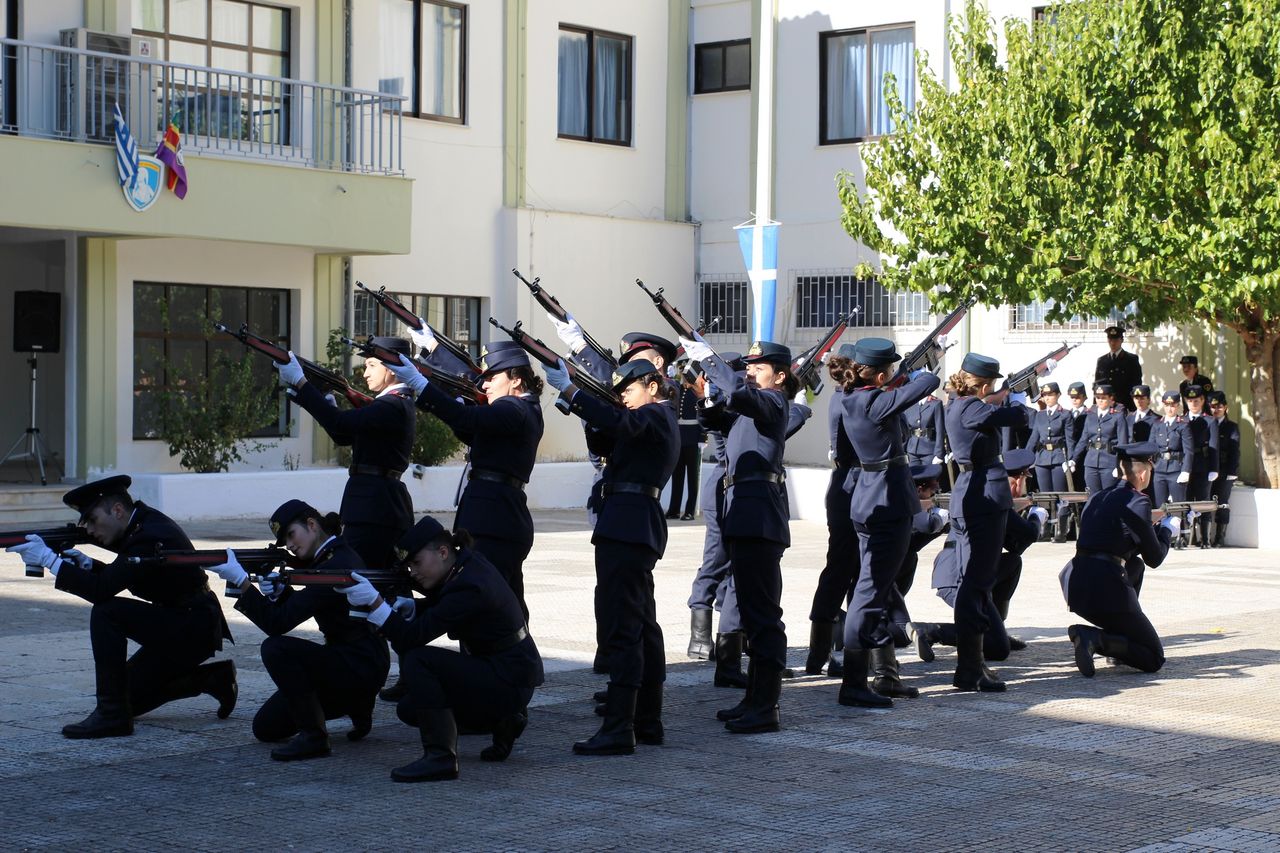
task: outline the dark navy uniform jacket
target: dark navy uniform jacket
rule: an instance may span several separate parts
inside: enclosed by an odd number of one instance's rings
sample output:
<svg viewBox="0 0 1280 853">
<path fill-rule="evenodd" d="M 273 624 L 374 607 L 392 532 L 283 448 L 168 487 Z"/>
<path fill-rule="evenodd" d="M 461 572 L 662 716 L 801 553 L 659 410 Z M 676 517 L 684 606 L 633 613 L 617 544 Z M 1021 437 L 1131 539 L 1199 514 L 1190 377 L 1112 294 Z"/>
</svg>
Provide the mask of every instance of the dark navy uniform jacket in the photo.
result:
<svg viewBox="0 0 1280 853">
<path fill-rule="evenodd" d="M 1192 463 L 1186 423 L 1182 417 L 1177 417 L 1171 422 L 1164 418 L 1159 419 L 1152 427 L 1149 439 L 1156 445 L 1159 453 L 1153 460 L 1156 474 L 1167 475 L 1175 475 L 1184 471 L 1190 473 Z"/>
<path fill-rule="evenodd" d="M 1213 386 L 1211 382 L 1205 378 L 1197 371 L 1191 380 L 1184 379 L 1179 382 L 1179 392 L 1184 414 L 1190 413 L 1186 395 L 1188 388 L 1192 385 L 1197 385 L 1201 387 L 1204 395 L 1206 395 L 1213 390 Z"/>
<path fill-rule="evenodd" d="M 1129 612 L 1140 608 L 1123 564 L 1137 555 L 1149 566 L 1159 566 L 1165 558 L 1171 538 L 1171 532 L 1165 527 L 1152 527 L 1150 498 L 1123 479 L 1091 496 L 1082 511 L 1077 542 L 1077 554 L 1060 573 L 1059 580 L 1069 608 L 1077 612 Z M 1114 555 L 1114 561 L 1087 552 Z"/>
<path fill-rule="evenodd" d="M 1115 447 L 1129 443 L 1129 417 L 1125 410 L 1115 406 L 1104 415 L 1099 413 L 1097 407 L 1091 407 L 1085 417 L 1081 434 L 1074 447 L 1074 457 L 1078 468 L 1088 468 L 1111 471 L 1116 465 Z"/>
<path fill-rule="evenodd" d="M 975 470 L 959 472 L 953 487 L 950 508 L 952 517 L 965 518 L 1004 512 L 1012 508 L 1012 499 L 1006 470 L 1000 458 L 998 429 L 1004 426 L 1018 426 L 1026 423 L 1027 411 L 1023 406 L 1003 407 L 990 404 L 975 396 L 959 397 L 948 406 L 946 416 L 946 431 L 956 464 L 974 465 Z"/>
<path fill-rule="evenodd" d="M 1151 430 L 1155 423 L 1162 418 L 1153 410 L 1149 408 L 1141 416 L 1135 411 L 1129 413 L 1130 442 L 1144 442 L 1150 439 Z"/>
<path fill-rule="evenodd" d="M 838 487 L 849 496 L 854 491 L 861 470 L 856 452 L 844 428 L 844 400 L 847 395 L 840 387 L 833 391 L 828 414 L 828 429 L 835 468 L 828 493 L 828 501 L 832 496 L 831 487 Z"/>
<path fill-rule="evenodd" d="M 416 599 L 415 617 L 407 623 L 394 611 L 380 629 L 398 654 L 423 646 L 444 635 L 461 642 L 463 653 L 490 661 L 496 675 L 507 684 L 518 687 L 537 687 L 544 682 L 542 659 L 531 635 L 516 640 L 526 623 L 518 599 L 500 573 L 479 553 L 470 549 L 460 549 L 454 572 L 424 598 Z"/>
<path fill-rule="evenodd" d="M 1136 354 L 1123 349 L 1114 356 L 1108 352 L 1097 359 L 1094 379 L 1096 384 L 1105 383 L 1113 385 L 1115 402 L 1122 405 L 1129 411 L 1133 408 L 1131 393 L 1132 388 L 1142 383 L 1143 376 L 1140 361 Z"/>
<path fill-rule="evenodd" d="M 1069 453 L 1074 459 L 1074 449 L 1080 438 L 1083 433 L 1085 418 L 1092 407 L 1083 407 L 1078 410 L 1068 407 L 1066 410 L 1070 420 L 1070 440 L 1068 445 L 1069 449 Z"/>
<path fill-rule="evenodd" d="M 702 439 L 702 429 L 698 420 L 698 399 L 693 390 L 686 386 L 680 385 L 673 403 L 677 411 L 679 432 L 682 447 L 696 446 Z"/>
<path fill-rule="evenodd" d="M 342 410 L 329 404 L 313 384 L 305 383 L 297 389 L 297 402 L 311 414 L 336 444 L 352 447 L 352 467 L 369 466 L 384 471 L 387 475 L 352 473 L 347 482 L 339 512 L 344 523 L 359 523 L 408 528 L 413 525 L 413 511 L 408 491 L 395 472 L 402 472 L 408 467 L 414 439 L 416 415 L 413 401 L 402 385 L 381 393 L 371 404 L 362 408 Z"/>
<path fill-rule="evenodd" d="M 1219 421 L 1215 418 L 1218 432 L 1218 470 L 1221 477 L 1238 475 L 1240 456 L 1240 444 L 1241 438 L 1238 424 L 1225 417 Z"/>
<path fill-rule="evenodd" d="M 957 534 L 953 532 L 948 534 L 947 545 L 935 556 L 931 585 L 948 604 L 954 606 L 954 589 L 958 588 L 962 579 L 961 568 L 954 545 Z M 1038 539 L 1041 531 L 1039 525 L 1012 509 L 1008 509 L 1002 551 L 1012 555 L 1019 556 Z"/>
<path fill-rule="evenodd" d="M 904 450 L 915 461 L 930 462 L 934 456 L 944 457 L 943 442 L 945 432 L 944 419 L 944 407 L 940 400 L 930 398 L 903 411 L 901 417 L 904 433 Z"/>
<path fill-rule="evenodd" d="M 499 474 L 525 483 L 529 481 L 544 428 L 542 411 L 537 399 L 530 394 L 503 397 L 487 405 L 466 405 L 429 383 L 417 400 L 417 407 L 433 414 L 450 427 L 456 436 L 469 447 L 469 473 L 479 471 Z M 467 480 L 455 515 L 454 528 L 466 530 L 476 536 L 532 543 L 534 531 L 524 491 L 511 484 L 475 478 Z"/>
<path fill-rule="evenodd" d="M 310 618 L 315 620 L 327 644 L 332 646 L 358 673 L 369 676 L 364 687 L 373 690 L 384 684 L 391 660 L 386 645 L 367 621 L 349 617 L 350 609 L 346 596 L 331 586 L 312 585 L 296 588 L 288 587 L 273 601 L 262 594 L 252 583 L 240 596 L 235 607 L 269 636 L 283 636 Z M 306 568 L 338 572 L 362 571 L 365 567 L 361 557 L 339 537 L 330 537 L 319 549 Z"/>
<path fill-rule="evenodd" d="M 1199 416 L 1186 416 L 1187 449 L 1190 451 L 1191 463 L 1190 469 L 1193 475 L 1205 474 L 1219 470 L 1218 449 L 1218 424 L 1213 417 L 1203 414 Z"/>
<path fill-rule="evenodd" d="M 664 401 L 649 404 L 632 411 L 606 403 L 579 389 L 570 401 L 572 410 L 587 423 L 611 439 L 613 444 L 599 487 L 603 496 L 592 538 L 593 543 L 605 539 L 646 546 L 662 556 L 667 542 L 667 527 L 664 512 L 657 498 L 630 492 L 609 492 L 614 484 L 633 484 L 661 490 L 671 477 L 679 458 L 680 444 L 676 415 L 670 402 Z"/>
<path fill-rule="evenodd" d="M 1059 466 L 1069 460 L 1069 446 L 1071 439 L 1072 416 L 1070 412 L 1056 406 L 1053 411 L 1046 409 L 1037 412 L 1031 417 L 1030 435 L 1024 449 L 1033 451 L 1036 455 L 1034 464 L 1038 466 Z"/>
<path fill-rule="evenodd" d="M 858 388 L 844 397 L 843 427 L 862 465 L 888 461 L 904 455 L 900 427 L 902 413 L 940 386 L 940 378 L 931 373 L 925 373 L 892 390 L 870 387 Z M 852 495 L 850 514 L 855 523 L 880 523 L 908 519 L 920 511 L 921 507 L 908 465 L 898 463 L 883 470 L 868 470 L 864 466 Z"/>
<path fill-rule="evenodd" d="M 220 649 L 222 639 L 232 639 L 217 598 L 209 588 L 205 570 L 192 566 L 183 567 L 159 564 L 129 564 L 128 558 L 155 555 L 157 548 L 173 550 L 193 549 L 192 543 L 179 526 L 163 513 L 137 501 L 121 540 L 107 549 L 117 552 L 117 558 L 108 565 L 95 559 L 89 569 L 82 569 L 69 560 L 63 561 L 55 579 L 55 587 L 95 604 L 106 602 L 125 590 L 138 598 L 166 607 L 187 607 L 208 612 L 212 646 Z"/>
</svg>

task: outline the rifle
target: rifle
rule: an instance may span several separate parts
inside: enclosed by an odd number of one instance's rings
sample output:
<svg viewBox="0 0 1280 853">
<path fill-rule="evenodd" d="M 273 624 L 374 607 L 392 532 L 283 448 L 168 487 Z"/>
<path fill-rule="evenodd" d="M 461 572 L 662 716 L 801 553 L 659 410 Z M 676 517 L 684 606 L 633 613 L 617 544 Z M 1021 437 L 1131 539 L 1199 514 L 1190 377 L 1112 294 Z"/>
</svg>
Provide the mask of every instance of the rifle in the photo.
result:
<svg viewBox="0 0 1280 853">
<path fill-rule="evenodd" d="M 357 281 L 356 286 L 367 293 L 383 309 L 395 316 L 402 323 L 413 330 L 429 329 L 439 344 L 476 374 L 479 375 L 482 371 L 466 349 L 446 335 L 427 324 L 405 305 L 385 291 L 385 287 L 380 287 L 376 292 L 362 282 Z"/>
<path fill-rule="evenodd" d="M 85 528 L 75 524 L 68 523 L 64 527 L 37 530 L 0 533 L 0 548 L 6 548 L 25 543 L 27 535 L 35 535 L 40 537 L 50 549 L 59 554 L 83 544 L 90 544 L 94 542 Z M 44 572 L 42 567 L 34 566 L 26 566 L 26 577 L 43 577 Z"/>
<path fill-rule="evenodd" d="M 1059 511 L 1065 508 L 1072 514 L 1078 514 L 1079 510 L 1088 499 L 1089 495 L 1085 492 L 1069 491 L 1064 492 L 1046 491 L 1039 491 L 1031 494 L 1031 499 L 1034 504 L 1045 509 L 1049 515 L 1049 521 L 1054 527 L 1054 533 L 1065 535 L 1066 530 L 1059 531 L 1058 526 L 1060 522 Z"/>
<path fill-rule="evenodd" d="M 511 272 L 527 286 L 540 306 L 559 321 L 568 322 L 568 313 L 562 306 L 555 297 L 546 292 L 540 284 L 540 277 L 537 277 L 531 282 L 522 275 L 518 269 L 513 268 Z M 613 355 L 611 350 L 602 346 L 584 330 L 582 332 L 585 342 L 603 356 L 609 364 L 611 370 L 616 369 L 617 362 Z"/>
<path fill-rule="evenodd" d="M 466 403 L 487 404 L 487 396 L 465 377 L 458 377 L 424 363 L 417 359 L 409 358 L 407 362 L 417 369 L 419 373 L 438 385 L 451 396 L 460 398 Z M 371 343 L 371 339 L 362 342 L 346 337 L 339 337 L 340 341 L 354 349 L 366 358 L 371 357 L 383 362 L 393 364 L 405 363 L 405 358 L 402 354 Z"/>
<path fill-rule="evenodd" d="M 938 493 L 933 495 L 932 500 L 935 506 L 949 511 L 951 496 L 950 492 Z M 1020 512 L 1034 505 L 1035 501 L 1029 497 L 1024 496 L 1012 498 L 1014 511 Z"/>
<path fill-rule="evenodd" d="M 843 317 L 812 346 L 793 361 L 791 367 L 792 373 L 800 382 L 802 386 L 809 389 L 816 397 L 824 387 L 820 369 L 822 360 L 852 323 L 855 317 L 861 310 L 861 306 L 857 306 L 848 314 Z"/>
<path fill-rule="evenodd" d="M 1050 353 L 1007 377 L 1002 390 L 1007 390 L 1014 393 L 1026 393 L 1031 400 L 1039 397 L 1039 378 L 1049 373 L 1048 363 L 1051 359 L 1056 362 L 1064 358 L 1073 349 L 1080 344 L 1069 345 L 1065 342 Z"/>
<path fill-rule="evenodd" d="M 1157 522 L 1168 516 L 1178 516 L 1183 524 L 1180 534 L 1172 544 L 1175 548 L 1180 550 L 1186 547 L 1197 533 L 1194 523 L 1197 517 L 1204 514 L 1215 513 L 1218 509 L 1227 508 L 1229 504 L 1218 504 L 1215 498 L 1207 500 L 1168 501 L 1161 507 L 1152 509 L 1152 522 Z"/>
<path fill-rule="evenodd" d="M 930 332 L 928 336 L 902 360 L 895 376 L 886 384 L 886 388 L 896 388 L 908 381 L 911 373 L 919 369 L 936 370 L 945 348 L 937 343 L 938 338 L 947 334 L 958 325 L 973 303 L 973 299 L 968 299 L 944 317 L 940 323 Z"/>
<path fill-rule="evenodd" d="M 535 359 L 545 366 L 556 368 L 562 360 L 560 356 L 543 342 L 523 331 L 521 321 L 517 321 L 512 329 L 504 327 L 495 318 L 489 317 L 489 323 L 506 334 Z M 605 402 L 615 406 L 622 406 L 621 398 L 613 389 L 571 362 L 565 362 L 571 380 L 577 387 Z M 561 407 L 561 399 L 557 398 L 556 406 L 565 414 L 569 413 L 567 406 Z"/>
<path fill-rule="evenodd" d="M 638 278 L 634 281 L 650 298 L 660 313 L 677 333 L 678 337 L 690 339 L 708 332 L 721 322 L 722 318 L 718 316 L 714 316 L 708 321 L 703 322 L 696 330 L 681 313 L 663 294 L 665 288 L 659 287 L 656 292 L 649 290 L 642 280 Z M 683 346 L 677 346 L 676 359 L 679 360 L 684 351 Z"/>
<path fill-rule="evenodd" d="M 342 394 L 356 409 L 373 403 L 374 398 L 355 389 L 339 374 L 312 361 L 299 357 L 298 360 L 308 381 L 314 384 L 325 393 Z M 214 327 L 217 331 L 227 333 L 251 349 L 269 357 L 278 364 L 285 364 L 289 362 L 289 353 L 274 343 L 249 331 L 247 325 L 242 325 L 239 331 L 233 331 L 221 323 L 215 323 Z"/>
</svg>

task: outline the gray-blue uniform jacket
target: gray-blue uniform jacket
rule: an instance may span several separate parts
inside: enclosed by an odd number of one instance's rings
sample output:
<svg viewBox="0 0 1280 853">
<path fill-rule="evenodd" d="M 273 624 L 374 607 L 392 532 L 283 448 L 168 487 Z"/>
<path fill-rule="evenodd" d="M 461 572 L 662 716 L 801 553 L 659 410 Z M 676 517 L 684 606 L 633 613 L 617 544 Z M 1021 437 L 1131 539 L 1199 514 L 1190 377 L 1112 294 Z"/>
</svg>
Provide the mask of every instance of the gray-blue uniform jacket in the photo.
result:
<svg viewBox="0 0 1280 853">
<path fill-rule="evenodd" d="M 1186 450 L 1190 452 L 1191 462 L 1190 470 L 1194 476 L 1219 471 L 1218 448 L 1218 426 L 1216 420 L 1211 416 L 1203 414 L 1199 416 L 1186 415 L 1186 423 L 1187 445 Z"/>
<path fill-rule="evenodd" d="M 958 397 L 947 407 L 946 430 L 955 461 L 961 468 L 953 488 L 950 510 L 952 517 L 966 518 L 1003 512 L 1012 508 L 1012 498 L 1007 475 L 1000 454 L 999 427 L 1024 425 L 1028 412 L 1024 406 L 1005 407 L 992 405 L 975 396 Z M 972 466 L 972 470 L 963 470 L 967 466 Z"/>
<path fill-rule="evenodd" d="M 844 396 L 843 427 L 858 457 L 862 469 L 851 498 L 850 518 L 858 524 L 890 522 L 914 516 L 921 508 L 906 456 L 903 450 L 900 426 L 902 413 L 940 386 L 940 378 L 931 373 L 925 373 L 892 390 L 870 387 L 859 388 Z"/>
<path fill-rule="evenodd" d="M 939 399 L 927 399 L 903 411 L 901 417 L 904 433 L 904 449 L 913 462 L 928 464 L 935 456 L 940 457 L 944 456 L 944 407 Z"/>
<path fill-rule="evenodd" d="M 1077 542 L 1077 554 L 1062 570 L 1058 578 L 1069 609 L 1078 612 L 1131 612 L 1140 610 L 1137 598 L 1125 569 L 1125 563 L 1137 554 L 1149 566 L 1160 566 L 1168 552 L 1171 535 L 1166 527 L 1153 527 L 1151 520 L 1151 501 L 1144 493 L 1135 489 L 1124 479 L 1114 485 L 1091 495 L 1082 512 Z"/>
<path fill-rule="evenodd" d="M 1149 440 L 1155 444 L 1159 452 L 1154 459 L 1154 473 L 1162 475 L 1176 475 L 1184 471 L 1190 473 L 1192 462 L 1185 420 L 1179 416 L 1171 422 L 1164 418 L 1159 419 L 1152 427 Z"/>
<path fill-rule="evenodd" d="M 1110 409 L 1105 415 L 1099 414 L 1097 407 L 1091 407 L 1085 416 L 1082 432 L 1074 448 L 1073 456 L 1078 467 L 1109 471 L 1116 467 L 1117 461 L 1115 450 L 1117 446 L 1129 443 L 1129 418 L 1123 408 L 1117 405 Z"/>
<path fill-rule="evenodd" d="M 1072 420 L 1070 412 L 1058 406 L 1054 411 L 1040 410 L 1031 417 L 1030 435 L 1024 448 L 1035 453 L 1035 466 L 1059 466 L 1069 460 Z"/>
</svg>

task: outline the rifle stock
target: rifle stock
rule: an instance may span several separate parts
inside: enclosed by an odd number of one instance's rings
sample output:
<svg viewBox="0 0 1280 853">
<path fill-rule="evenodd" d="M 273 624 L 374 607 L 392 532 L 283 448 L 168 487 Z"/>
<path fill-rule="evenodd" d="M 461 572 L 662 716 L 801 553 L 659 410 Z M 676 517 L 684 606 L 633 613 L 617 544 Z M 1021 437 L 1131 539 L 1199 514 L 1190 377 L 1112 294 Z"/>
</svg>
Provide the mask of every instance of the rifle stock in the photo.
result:
<svg viewBox="0 0 1280 853">
<path fill-rule="evenodd" d="M 543 342 L 524 331 L 521 322 L 517 321 L 512 328 L 503 327 L 495 318 L 489 317 L 490 324 L 506 334 L 536 360 L 547 367 L 557 368 L 563 358 Z M 612 405 L 621 406 L 621 398 L 610 386 L 606 385 L 584 370 L 565 360 L 566 367 L 572 382 L 580 389 Z M 563 413 L 568 413 L 565 409 L 561 409 Z"/>
<path fill-rule="evenodd" d="M 809 389 L 816 397 L 824 387 L 820 370 L 823 358 L 831 349 L 852 323 L 855 317 L 861 310 L 861 306 L 856 306 L 851 312 L 843 317 L 827 331 L 821 339 L 792 362 L 792 372 L 802 386 Z"/>
<path fill-rule="evenodd" d="M 59 554 L 83 544 L 90 544 L 94 542 L 84 527 L 69 523 L 63 527 L 24 531 L 15 531 L 0 533 L 0 548 L 6 548 L 25 543 L 29 534 L 39 536 L 50 549 Z M 29 577 L 43 577 L 44 569 L 36 566 L 27 566 L 25 574 Z"/>
<path fill-rule="evenodd" d="M 487 404 L 487 396 L 465 377 L 458 377 L 430 366 L 417 359 L 410 358 L 408 362 L 430 381 L 434 382 L 452 396 L 459 397 L 466 403 Z M 362 342 L 346 337 L 340 337 L 341 342 L 351 347 L 365 357 L 371 357 L 390 364 L 403 364 L 406 358 L 400 353 L 373 344 L 368 341 Z"/>
<path fill-rule="evenodd" d="M 299 363 L 302 367 L 307 380 L 326 392 L 340 394 L 357 408 L 369 405 L 374 398 L 355 389 L 339 374 L 310 360 L 298 357 Z M 214 328 L 233 337 L 249 348 L 270 358 L 278 364 L 285 364 L 289 362 L 289 353 L 278 345 L 249 331 L 246 323 L 237 332 L 220 323 L 215 323 Z"/>
<path fill-rule="evenodd" d="M 1039 396 L 1039 378 L 1049 373 L 1048 361 L 1059 361 L 1080 344 L 1068 344 L 1064 342 L 1061 346 L 1027 366 L 1012 374 L 1007 377 L 1002 390 L 1006 389 L 1012 393 L 1026 393 L 1032 400 Z"/>
<path fill-rule="evenodd" d="M 938 345 L 938 337 L 948 334 L 959 324 L 973 303 L 971 299 L 965 301 L 946 315 L 938 325 L 903 359 L 895 376 L 887 383 L 886 387 L 895 388 L 905 383 L 915 370 L 922 369 L 936 370 L 946 347 Z"/>
<path fill-rule="evenodd" d="M 560 322 L 568 322 L 569 314 L 554 296 L 548 293 L 540 283 L 540 276 L 531 281 L 524 277 L 518 269 L 513 268 L 511 272 L 522 282 L 526 285 L 540 306 Z M 587 345 L 594 349 L 608 361 L 611 371 L 617 367 L 617 362 L 613 355 L 612 350 L 602 346 L 586 331 L 582 330 L 583 338 Z"/>
<path fill-rule="evenodd" d="M 349 571 L 326 571 L 322 568 L 310 568 L 282 546 L 271 544 L 261 548 L 230 549 L 253 583 L 275 576 L 291 585 L 347 586 L 354 582 Z M 153 554 L 126 558 L 129 564 L 145 567 L 161 566 L 209 568 L 227 562 L 226 549 L 166 549 L 159 546 Z M 403 589 L 410 581 L 406 572 L 384 570 L 362 569 L 358 572 L 381 591 Z M 225 596 L 233 598 L 240 596 L 240 589 L 229 584 Z"/>
<path fill-rule="evenodd" d="M 411 310 L 397 299 L 385 291 L 385 287 L 380 287 L 376 292 L 362 282 L 357 281 L 355 285 L 369 295 L 384 310 L 388 311 L 406 326 L 414 330 L 429 329 L 439 345 L 443 347 L 463 363 L 474 373 L 479 375 L 482 371 L 469 352 L 454 340 L 427 324 Z"/>
</svg>

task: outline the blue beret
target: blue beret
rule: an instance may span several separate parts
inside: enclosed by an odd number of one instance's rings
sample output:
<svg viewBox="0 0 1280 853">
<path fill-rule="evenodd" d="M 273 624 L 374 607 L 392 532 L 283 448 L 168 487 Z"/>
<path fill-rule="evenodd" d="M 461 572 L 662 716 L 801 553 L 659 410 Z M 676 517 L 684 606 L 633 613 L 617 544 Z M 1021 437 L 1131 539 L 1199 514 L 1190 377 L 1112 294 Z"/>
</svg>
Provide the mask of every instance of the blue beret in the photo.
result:
<svg viewBox="0 0 1280 853">
<path fill-rule="evenodd" d="M 1199 385 L 1191 385 L 1186 389 L 1185 396 L 1187 400 L 1202 398 L 1204 395 L 1204 389 Z"/>
<path fill-rule="evenodd" d="M 977 377 L 993 379 L 1001 377 L 999 362 L 993 358 L 972 352 L 965 355 L 961 366 L 961 370 Z"/>
<path fill-rule="evenodd" d="M 1225 393 L 1219 390 L 1208 392 L 1207 397 L 1208 403 L 1220 403 L 1226 406 L 1226 397 Z"/>
<path fill-rule="evenodd" d="M 897 353 L 895 344 L 886 338 L 874 337 L 867 337 L 857 341 L 854 346 L 854 359 L 857 363 L 871 367 L 885 366 L 900 360 L 901 356 Z"/>
<path fill-rule="evenodd" d="M 1078 393 L 1084 396 L 1085 392 L 1085 386 L 1083 382 L 1073 382 L 1068 387 L 1068 394 Z"/>
<path fill-rule="evenodd" d="M 1003 452 L 1004 466 L 1007 472 L 1011 474 L 1022 472 L 1031 467 L 1035 461 L 1035 454 L 1032 450 L 1016 448 Z"/>
<path fill-rule="evenodd" d="M 321 519 L 325 516 L 306 502 L 298 499 L 290 499 L 283 504 L 270 516 L 269 525 L 272 532 L 276 537 L 276 545 L 284 545 L 285 532 L 292 523 L 300 519 L 311 518 Z"/>
<path fill-rule="evenodd" d="M 1100 395 L 1114 396 L 1113 386 L 1108 383 L 1096 383 L 1093 387 L 1093 393 L 1096 395 L 1102 394 Z"/>
<path fill-rule="evenodd" d="M 1055 381 L 1051 381 L 1040 385 L 1041 393 L 1048 393 L 1061 394 L 1058 383 Z"/>
<path fill-rule="evenodd" d="M 527 353 L 516 341 L 495 341 L 488 344 L 482 351 L 481 366 L 483 375 L 487 376 L 497 372 L 522 367 L 530 367 L 530 363 Z"/>
</svg>

